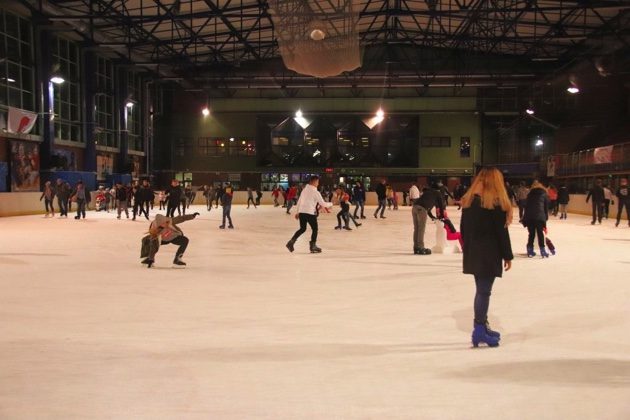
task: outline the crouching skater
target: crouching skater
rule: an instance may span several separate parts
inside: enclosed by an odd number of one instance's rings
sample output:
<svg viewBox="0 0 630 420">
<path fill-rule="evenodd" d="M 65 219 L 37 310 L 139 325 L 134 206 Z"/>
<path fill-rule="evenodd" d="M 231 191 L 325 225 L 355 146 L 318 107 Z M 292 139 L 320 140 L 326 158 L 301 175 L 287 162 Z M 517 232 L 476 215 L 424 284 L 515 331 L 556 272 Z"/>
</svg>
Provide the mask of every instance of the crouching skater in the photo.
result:
<svg viewBox="0 0 630 420">
<path fill-rule="evenodd" d="M 155 263 L 155 256 L 161 244 L 173 244 L 178 246 L 173 264 L 177 266 L 184 266 L 187 264 L 181 260 L 190 240 L 184 234 L 178 225 L 186 221 L 194 219 L 199 213 L 193 214 L 175 217 L 167 217 L 160 214 L 156 215 L 155 219 L 151 224 L 149 228 L 149 233 L 142 240 L 141 258 L 145 258 L 140 263 L 147 265 L 149 269 Z"/>
</svg>

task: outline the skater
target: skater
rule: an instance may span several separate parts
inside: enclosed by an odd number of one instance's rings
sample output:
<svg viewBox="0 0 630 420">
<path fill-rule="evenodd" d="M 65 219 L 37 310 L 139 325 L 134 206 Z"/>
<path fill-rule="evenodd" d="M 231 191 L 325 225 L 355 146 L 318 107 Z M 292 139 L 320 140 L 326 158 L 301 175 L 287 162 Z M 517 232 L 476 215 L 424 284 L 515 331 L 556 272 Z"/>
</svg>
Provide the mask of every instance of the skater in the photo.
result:
<svg viewBox="0 0 630 420">
<path fill-rule="evenodd" d="M 528 193 L 529 195 L 529 190 L 526 186 L 525 181 L 521 181 L 519 186 L 516 191 L 516 197 L 519 210 L 519 223 L 522 222 L 523 216 L 525 209 Z"/>
<path fill-rule="evenodd" d="M 247 209 L 251 208 L 250 207 L 250 203 L 255 207 L 253 208 L 257 208 L 253 197 L 253 192 L 252 188 L 248 187 L 247 190 L 247 194 L 248 198 L 247 203 Z"/>
<path fill-rule="evenodd" d="M 604 190 L 602 187 L 602 179 L 597 179 L 594 186 L 589 190 L 586 200 L 587 204 L 592 197 L 592 220 L 591 225 L 595 225 L 596 219 L 600 225 L 603 217 L 603 211 L 605 195 Z"/>
<path fill-rule="evenodd" d="M 191 197 L 190 192 L 190 187 L 185 187 L 183 188 L 182 189 L 182 194 L 178 208 L 178 215 L 183 214 L 184 216 L 189 205 L 189 201 Z M 181 209 L 181 214 L 180 212 L 180 207 Z"/>
<path fill-rule="evenodd" d="M 141 216 L 144 212 L 144 194 L 142 190 L 139 186 L 134 186 L 132 190 L 133 192 L 133 216 L 132 220 L 135 221 L 137 216 Z M 145 214 L 146 219 L 149 220 L 148 216 L 149 215 Z"/>
<path fill-rule="evenodd" d="M 355 218 L 350 213 L 350 198 L 348 193 L 344 193 L 340 200 L 340 204 L 341 210 L 338 212 L 337 217 L 338 225 L 334 228 L 337 230 L 342 229 L 342 219 L 344 223 L 343 229 L 348 230 L 352 230 L 349 226 L 349 221 L 352 220 L 357 228 L 362 225 L 356 222 Z"/>
<path fill-rule="evenodd" d="M 55 214 L 53 205 L 53 201 L 56 193 L 54 188 L 52 185 L 51 181 L 46 181 L 42 194 L 40 197 L 40 202 L 44 198 L 45 206 L 45 210 L 46 212 L 45 217 L 48 218 L 51 214 L 53 218 Z"/>
<path fill-rule="evenodd" d="M 119 181 L 116 185 L 116 191 L 117 213 L 117 219 L 120 219 L 123 211 L 124 211 L 127 219 L 129 219 L 128 202 L 128 192 L 126 188 Z"/>
<path fill-rule="evenodd" d="M 618 208 L 615 227 L 618 227 L 620 223 L 621 217 L 624 208 L 624 206 L 626 210 L 626 214 L 628 221 L 628 226 L 630 226 L 630 190 L 627 179 L 621 179 L 619 188 L 617 189 L 616 196 L 618 200 Z"/>
<path fill-rule="evenodd" d="M 438 214 L 442 214 L 445 209 L 445 205 L 441 193 L 438 186 L 434 184 L 434 188 L 425 188 L 421 196 L 413 202 L 412 213 L 413 227 L 414 225 L 413 236 L 413 240 L 414 244 L 413 251 L 416 255 L 431 255 L 431 249 L 425 248 L 424 239 L 427 217 L 429 217 L 431 211 L 435 206 L 438 210 Z"/>
<path fill-rule="evenodd" d="M 297 190 L 297 186 L 293 185 L 288 189 L 285 200 L 286 205 L 286 214 L 290 214 L 290 211 L 295 202 L 295 199 L 298 191 Z"/>
<path fill-rule="evenodd" d="M 149 227 L 149 234 L 143 238 L 143 248 L 141 252 L 142 264 L 146 264 L 150 268 L 154 263 L 156 254 L 159 248 L 160 244 L 165 245 L 170 243 L 178 246 L 173 263 L 178 266 L 185 266 L 186 264 L 182 259 L 184 253 L 188 245 L 189 240 L 183 233 L 178 224 L 194 219 L 200 213 L 194 213 L 187 216 L 186 215 L 172 218 L 157 214 L 154 220 Z"/>
<path fill-rule="evenodd" d="M 166 205 L 166 195 L 163 190 L 158 193 L 159 209 L 160 210 L 166 210 L 167 206 Z"/>
<path fill-rule="evenodd" d="M 482 168 L 474 180 L 469 190 L 462 199 L 462 217 L 460 230 L 464 244 L 463 249 L 463 273 L 475 275 L 476 291 L 474 302 L 474 328 L 472 334 L 472 344 L 476 348 L 480 343 L 484 343 L 491 347 L 499 346 L 500 334 L 490 329 L 487 316 L 492 288 L 495 278 L 502 276 L 502 262 L 506 271 L 510 270 L 513 257 L 509 233 L 507 228 L 512 219 L 512 210 L 511 203 L 505 190 L 503 177 L 500 171 L 495 168 Z"/>
<path fill-rule="evenodd" d="M 380 210 L 380 218 L 385 219 L 384 213 L 386 205 L 387 193 L 386 184 L 386 180 L 382 179 L 380 183 L 376 186 L 375 191 L 377 195 L 378 201 L 378 206 L 374 214 L 374 218 L 378 218 L 378 214 Z"/>
<path fill-rule="evenodd" d="M 60 217 L 64 217 L 67 218 L 68 214 L 67 203 L 69 198 L 70 192 L 65 183 L 61 179 L 57 179 L 56 184 L 56 192 L 59 209 L 60 213 Z"/>
<path fill-rule="evenodd" d="M 218 208 L 220 200 L 222 199 L 224 192 L 224 190 L 221 183 L 215 190 L 215 197 L 216 203 L 215 208 Z"/>
<path fill-rule="evenodd" d="M 233 195 L 233 189 L 230 183 L 226 183 L 225 188 L 221 190 L 223 191 L 223 195 L 221 199 L 223 209 L 222 220 L 222 225 L 220 225 L 220 229 L 225 229 L 226 217 L 229 223 L 228 228 L 230 229 L 234 229 L 231 217 L 231 210 Z"/>
<path fill-rule="evenodd" d="M 455 189 L 453 194 L 455 203 L 458 207 L 457 210 L 461 210 L 461 200 L 463 196 L 464 196 L 466 192 L 466 188 L 463 184 L 459 184 Z M 515 202 L 518 203 L 518 201 L 516 198 L 516 194 L 515 196 Z"/>
<path fill-rule="evenodd" d="M 444 224 L 444 228 L 447 234 L 447 240 L 458 240 L 461 248 L 463 251 L 463 241 L 461 237 L 461 232 L 458 232 L 452 222 L 448 217 L 447 210 L 441 211 L 443 212 L 438 211 L 438 219 Z"/>
<path fill-rule="evenodd" d="M 256 192 L 256 206 L 259 206 L 261 202 L 262 196 L 263 198 L 263 194 L 260 189 L 261 188 L 257 188 L 255 192 Z"/>
<path fill-rule="evenodd" d="M 72 212 L 72 193 L 73 189 L 70 183 L 65 181 L 64 185 L 67 192 L 68 192 L 67 197 L 68 197 L 66 205 L 66 217 L 68 213 L 68 212 Z"/>
<path fill-rule="evenodd" d="M 403 206 L 408 206 L 408 191 L 404 190 L 403 191 Z"/>
<path fill-rule="evenodd" d="M 545 247 L 545 242 L 544 231 L 549 215 L 549 199 L 544 186 L 535 180 L 528 195 L 525 211 L 522 224 L 528 229 L 527 256 L 531 258 L 537 255 L 534 251 L 534 240 L 537 235 L 538 243 L 542 259 L 549 257 Z"/>
<path fill-rule="evenodd" d="M 89 191 L 85 187 L 82 181 L 78 181 L 75 189 L 72 194 L 72 200 L 77 202 L 77 214 L 74 218 L 78 221 L 82 216 L 84 220 L 86 216 L 86 208 L 91 200 L 91 196 Z"/>
<path fill-rule="evenodd" d="M 149 219 L 149 212 L 152 207 L 153 202 L 155 195 L 155 193 L 152 188 L 148 180 L 142 180 L 142 185 L 140 188 L 142 202 L 140 207 L 144 209 L 145 216 L 148 221 Z"/>
<path fill-rule="evenodd" d="M 364 211 L 365 203 L 366 196 L 364 187 L 360 181 L 356 181 L 355 185 L 353 189 L 353 198 L 355 203 L 354 218 L 360 217 L 361 219 L 365 219 Z M 360 216 L 357 215 L 359 210 L 360 208 Z"/>
<path fill-rule="evenodd" d="M 175 209 L 179 207 L 183 194 L 183 192 L 177 180 L 173 179 L 171 182 L 171 186 L 167 189 L 165 193 L 167 198 L 167 217 L 174 217 Z"/>
<path fill-rule="evenodd" d="M 331 201 L 326 203 L 318 190 L 319 180 L 319 176 L 313 174 L 310 178 L 309 183 L 304 189 L 300 195 L 297 205 L 297 213 L 295 218 L 299 220 L 300 227 L 286 245 L 290 252 L 294 252 L 294 245 L 296 241 L 306 230 L 307 223 L 311 228 L 312 232 L 309 244 L 311 253 L 321 253 L 322 251 L 316 244 L 318 233 L 318 224 L 317 220 L 318 210 L 318 206 L 328 210 L 332 205 Z"/>
<path fill-rule="evenodd" d="M 453 195 L 449 192 L 448 188 L 440 181 L 439 180 L 438 185 L 439 190 L 442 195 L 445 208 L 447 205 L 448 207 L 448 198 L 453 199 Z"/>
<path fill-rule="evenodd" d="M 550 184 L 547 190 L 547 194 L 549 199 L 549 210 L 550 208 L 552 216 L 557 216 L 558 210 L 558 191 L 553 184 Z"/>
<path fill-rule="evenodd" d="M 212 187 L 213 186 L 204 185 L 203 188 L 203 195 L 205 199 L 207 210 L 207 211 L 211 211 L 212 207 L 212 203 L 214 199 L 214 191 Z"/>
<path fill-rule="evenodd" d="M 563 183 L 560 187 L 558 191 L 558 204 L 560 216 L 560 219 L 567 219 L 567 206 L 569 202 L 570 198 L 569 192 L 567 187 Z"/>
<path fill-rule="evenodd" d="M 603 187 L 604 193 L 604 201 L 603 216 L 606 220 L 608 219 L 611 202 L 614 206 L 614 197 L 612 191 L 609 189 L 607 184 L 606 183 Z"/>
<path fill-rule="evenodd" d="M 387 184 L 386 187 L 386 195 L 387 205 L 387 209 L 390 210 L 392 209 L 394 193 L 393 188 L 390 186 L 392 185 Z"/>
<path fill-rule="evenodd" d="M 274 186 L 272 190 L 272 194 L 274 205 L 274 207 L 278 207 L 280 205 L 279 202 L 280 189 L 278 187 Z"/>
</svg>

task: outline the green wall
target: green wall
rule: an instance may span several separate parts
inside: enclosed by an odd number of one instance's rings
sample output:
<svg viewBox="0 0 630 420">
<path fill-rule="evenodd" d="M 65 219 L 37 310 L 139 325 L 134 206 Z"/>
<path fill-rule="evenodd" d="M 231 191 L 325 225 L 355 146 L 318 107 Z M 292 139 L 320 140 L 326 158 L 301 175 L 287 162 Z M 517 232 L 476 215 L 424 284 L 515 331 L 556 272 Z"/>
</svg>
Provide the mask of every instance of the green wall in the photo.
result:
<svg viewBox="0 0 630 420">
<path fill-rule="evenodd" d="M 474 165 L 474 159 L 479 162 L 480 158 L 481 129 L 479 116 L 471 113 L 425 114 L 420 114 L 420 137 L 429 136 L 451 136 L 451 148 L 419 147 L 419 156 L 420 168 L 472 169 Z M 460 158 L 460 137 L 470 137 L 471 143 L 471 158 Z"/>
</svg>

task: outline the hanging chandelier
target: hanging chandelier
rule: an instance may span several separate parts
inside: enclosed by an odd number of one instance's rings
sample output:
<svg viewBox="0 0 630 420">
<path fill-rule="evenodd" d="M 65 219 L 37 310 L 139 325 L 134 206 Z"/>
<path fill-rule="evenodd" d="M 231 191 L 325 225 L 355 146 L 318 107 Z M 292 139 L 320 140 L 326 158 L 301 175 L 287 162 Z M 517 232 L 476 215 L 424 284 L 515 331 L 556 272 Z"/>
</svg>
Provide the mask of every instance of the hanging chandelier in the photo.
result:
<svg viewBox="0 0 630 420">
<path fill-rule="evenodd" d="M 361 66 L 361 57 L 358 31 L 357 30 L 358 12 L 352 0 L 341 0 L 333 2 L 322 2 L 302 0 L 270 0 L 271 14 L 281 55 L 286 67 L 301 74 L 322 78 L 338 75 L 345 71 L 351 71 Z"/>
</svg>

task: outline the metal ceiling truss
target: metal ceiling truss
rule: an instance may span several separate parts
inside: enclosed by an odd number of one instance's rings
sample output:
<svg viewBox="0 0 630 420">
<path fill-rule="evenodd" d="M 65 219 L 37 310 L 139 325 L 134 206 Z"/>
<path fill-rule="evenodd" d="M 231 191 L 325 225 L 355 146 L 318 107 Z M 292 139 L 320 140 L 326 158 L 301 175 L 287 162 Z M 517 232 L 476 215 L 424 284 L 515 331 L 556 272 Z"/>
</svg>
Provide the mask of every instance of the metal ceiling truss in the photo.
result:
<svg viewBox="0 0 630 420">
<path fill-rule="evenodd" d="M 463 84 L 467 75 L 477 75 L 481 70 L 492 76 L 499 73 L 487 68 L 474 56 L 509 57 L 520 64 L 524 60 L 557 60 L 557 67 L 581 54 L 597 54 L 592 45 L 585 46 L 593 40 L 613 38 L 627 49 L 629 44 L 627 19 L 620 19 L 630 11 L 629 1 L 578 0 L 358 0 L 360 11 L 358 26 L 362 45 L 368 49 L 399 46 L 408 47 L 393 51 L 395 61 L 416 60 L 409 47 L 425 52 L 429 50 L 448 51 L 448 60 L 439 52 L 440 61 L 456 65 L 449 72 L 460 75 Z M 53 22 L 82 22 L 89 25 L 91 34 L 81 33 L 93 45 L 125 52 L 130 61 L 140 65 L 170 65 L 184 77 L 198 77 L 210 72 L 212 80 L 227 70 L 233 73 L 241 67 L 264 67 L 267 61 L 277 62 L 279 54 L 273 23 L 266 0 L 19 0 L 25 3 L 46 3 L 57 9 L 58 13 L 48 13 L 40 6 L 40 12 Z M 325 12 L 334 21 L 338 0 L 304 0 L 304 6 L 316 12 Z M 412 69 L 420 81 L 418 88 L 419 94 L 435 82 L 439 69 Z M 363 68 L 342 77 L 357 93 L 363 78 L 373 70 Z M 384 73 L 383 87 L 393 83 Z M 93 36 L 95 32 L 102 34 L 106 40 Z"/>
</svg>

